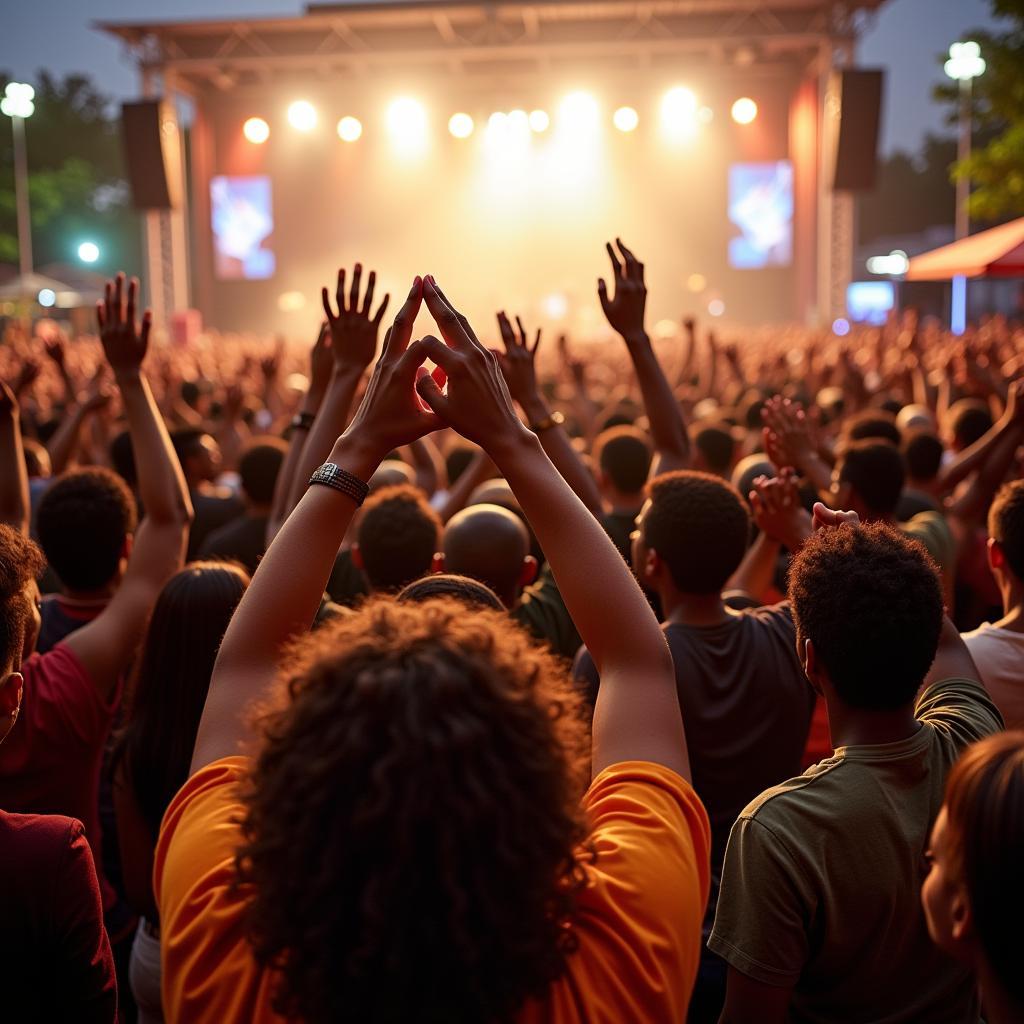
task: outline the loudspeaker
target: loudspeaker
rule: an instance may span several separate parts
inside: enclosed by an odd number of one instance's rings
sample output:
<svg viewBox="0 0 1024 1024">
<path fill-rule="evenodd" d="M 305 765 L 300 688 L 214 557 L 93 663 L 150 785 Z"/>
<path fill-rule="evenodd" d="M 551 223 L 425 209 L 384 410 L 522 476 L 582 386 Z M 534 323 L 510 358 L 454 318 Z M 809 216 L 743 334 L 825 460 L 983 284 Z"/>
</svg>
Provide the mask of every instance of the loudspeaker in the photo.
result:
<svg viewBox="0 0 1024 1024">
<path fill-rule="evenodd" d="M 177 122 L 172 105 L 161 99 L 123 103 L 121 123 L 126 166 L 134 205 L 137 209 L 170 209 L 179 207 L 181 176 L 180 149 Z"/>
<path fill-rule="evenodd" d="M 877 153 L 884 74 L 882 70 L 857 69 L 832 71 L 828 92 L 827 111 L 832 123 L 830 132 L 833 142 L 831 183 L 834 190 L 860 191 L 872 189 L 875 184 L 877 165 Z"/>
</svg>

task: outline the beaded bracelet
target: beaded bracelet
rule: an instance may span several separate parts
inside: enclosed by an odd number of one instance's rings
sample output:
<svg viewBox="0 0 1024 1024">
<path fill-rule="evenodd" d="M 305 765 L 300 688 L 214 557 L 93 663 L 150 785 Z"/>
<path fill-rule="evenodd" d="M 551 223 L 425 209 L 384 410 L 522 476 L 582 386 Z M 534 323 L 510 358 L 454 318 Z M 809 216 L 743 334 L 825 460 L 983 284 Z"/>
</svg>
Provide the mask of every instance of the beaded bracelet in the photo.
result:
<svg viewBox="0 0 1024 1024">
<path fill-rule="evenodd" d="M 357 506 L 361 506 L 369 492 L 369 486 L 353 474 L 332 463 L 325 463 L 315 470 L 309 481 L 309 485 L 318 484 L 328 486 L 344 494 L 353 500 Z"/>
</svg>

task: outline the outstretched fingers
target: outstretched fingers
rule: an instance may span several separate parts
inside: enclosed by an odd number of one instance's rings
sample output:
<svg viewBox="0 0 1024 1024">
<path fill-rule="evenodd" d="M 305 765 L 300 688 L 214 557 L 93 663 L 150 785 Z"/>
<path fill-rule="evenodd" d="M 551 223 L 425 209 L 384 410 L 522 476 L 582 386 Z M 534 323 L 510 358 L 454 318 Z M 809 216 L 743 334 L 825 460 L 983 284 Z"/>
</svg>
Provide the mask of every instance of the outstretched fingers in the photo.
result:
<svg viewBox="0 0 1024 1024">
<path fill-rule="evenodd" d="M 424 296 L 422 279 L 416 275 L 406 300 L 398 312 L 386 338 L 382 357 L 393 359 L 403 354 L 408 349 L 414 323 Z M 386 305 L 387 297 L 377 315 L 383 316 L 382 308 Z"/>
</svg>

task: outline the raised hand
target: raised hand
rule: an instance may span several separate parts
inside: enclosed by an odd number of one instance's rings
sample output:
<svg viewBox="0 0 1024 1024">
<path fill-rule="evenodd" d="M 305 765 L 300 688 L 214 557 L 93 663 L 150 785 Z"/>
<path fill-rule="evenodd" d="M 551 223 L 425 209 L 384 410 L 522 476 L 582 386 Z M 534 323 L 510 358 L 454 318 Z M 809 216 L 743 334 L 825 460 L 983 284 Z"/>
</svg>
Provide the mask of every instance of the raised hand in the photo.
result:
<svg viewBox="0 0 1024 1024">
<path fill-rule="evenodd" d="M 644 281 L 644 267 L 630 250 L 617 237 L 618 255 L 610 243 L 606 243 L 606 249 L 612 266 L 614 294 L 610 297 L 604 278 L 598 278 L 598 292 L 602 308 L 609 323 L 628 343 L 645 340 L 644 317 L 647 292 Z"/>
<path fill-rule="evenodd" d="M 585 381 L 585 365 L 583 361 L 573 357 L 569 349 L 567 335 L 563 333 L 558 336 L 557 343 L 559 356 L 562 364 L 578 387 L 583 388 Z"/>
<path fill-rule="evenodd" d="M 535 367 L 535 359 L 541 338 L 541 329 L 537 329 L 532 347 L 529 344 L 527 333 L 520 318 L 516 317 L 517 332 L 503 311 L 496 315 L 505 351 L 498 354 L 498 359 L 511 396 L 525 411 L 538 398 L 538 391 Z"/>
<path fill-rule="evenodd" d="M 856 526 L 860 525 L 859 515 L 853 511 L 843 511 L 830 509 L 823 502 L 816 502 L 813 507 L 813 527 L 815 531 L 843 526 Z"/>
<path fill-rule="evenodd" d="M 64 369 L 66 350 L 64 337 L 59 333 L 43 337 L 43 346 L 46 354 L 60 369 Z"/>
<path fill-rule="evenodd" d="M 421 377 L 443 382 L 443 376 L 435 370 L 436 377 L 430 378 L 423 364 L 430 354 L 425 342 L 410 343 L 412 328 L 423 297 L 424 286 L 420 277 L 416 277 L 406 300 L 387 333 L 383 351 L 374 369 L 361 404 L 342 439 L 364 447 L 378 460 L 393 449 L 409 444 L 444 425 L 417 397 L 417 385 Z"/>
<path fill-rule="evenodd" d="M 119 272 L 113 282 L 108 280 L 105 286 L 104 300 L 98 302 L 96 307 L 102 345 L 106 359 L 115 375 L 138 372 L 146 356 L 152 319 L 151 310 L 145 309 L 140 326 L 136 321 L 136 304 L 139 284 L 137 278 L 131 278 L 125 291 L 125 274 Z"/>
<path fill-rule="evenodd" d="M 811 517 L 801 505 L 799 491 L 795 475 L 790 468 L 782 470 L 777 477 L 770 478 L 763 476 L 755 478 L 750 496 L 755 524 L 767 537 L 780 543 L 791 551 L 797 550 L 812 531 Z"/>
<path fill-rule="evenodd" d="M 781 469 L 788 466 L 802 469 L 815 450 L 808 420 L 803 408 L 797 403 L 775 396 L 767 401 L 762 408 L 762 419 L 765 424 L 763 434 L 767 454 L 773 463 Z"/>
<path fill-rule="evenodd" d="M 480 445 L 493 456 L 495 451 L 524 437 L 528 433 L 516 414 L 497 356 L 482 345 L 465 316 L 457 311 L 430 275 L 423 282 L 423 298 L 437 324 L 444 340 L 429 335 L 417 344 L 443 373 L 430 375 L 422 372 L 417 381 L 417 391 L 425 403 L 446 423 L 468 439 Z M 445 378 L 448 384 L 446 394 L 441 389 Z"/>
<path fill-rule="evenodd" d="M 332 308 L 328 288 L 322 288 L 322 301 L 329 328 L 335 364 L 339 371 L 362 372 L 373 360 L 376 353 L 379 329 L 389 301 L 389 294 L 385 295 L 376 312 L 371 315 L 376 279 L 375 270 L 369 273 L 365 293 L 360 304 L 362 265 L 357 263 L 353 270 L 351 287 L 346 298 L 346 270 L 339 268 L 335 296 L 337 311 Z"/>
<path fill-rule="evenodd" d="M 31 388 L 40 375 L 41 367 L 37 360 L 27 357 L 22 364 L 18 376 L 10 388 L 18 399 Z"/>
<path fill-rule="evenodd" d="M 326 391 L 334 365 L 334 360 L 331 343 L 331 334 L 328 323 L 324 321 L 320 327 L 317 340 L 312 350 L 310 360 L 310 392 L 321 395 Z"/>
</svg>

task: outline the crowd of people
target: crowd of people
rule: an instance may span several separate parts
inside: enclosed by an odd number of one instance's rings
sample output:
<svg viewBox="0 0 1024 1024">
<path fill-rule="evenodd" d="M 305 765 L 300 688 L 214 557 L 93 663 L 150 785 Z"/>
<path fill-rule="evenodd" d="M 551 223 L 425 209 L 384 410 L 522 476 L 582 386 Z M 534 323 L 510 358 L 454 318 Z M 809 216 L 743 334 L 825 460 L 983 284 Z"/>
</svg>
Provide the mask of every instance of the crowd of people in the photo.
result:
<svg viewBox="0 0 1024 1024">
<path fill-rule="evenodd" d="M 1024 327 L 994 316 L 958 338 L 910 312 L 844 337 L 801 329 L 758 329 L 731 343 L 687 318 L 675 334 L 648 335 L 643 263 L 618 239 L 596 294 L 615 339 L 551 344 L 502 311 L 492 334 L 470 323 L 432 276 L 416 277 L 393 318 L 359 263 L 322 294 L 325 317 L 313 347 L 211 334 L 190 348 L 158 340 L 136 282 L 118 275 L 97 307 L 98 335 L 68 339 L 53 322 L 6 325 L 0 367 L 0 966 L 11 1021 L 606 1022 L 955 1022 L 1024 1020 L 1024 883 L 1024 363 Z M 421 311 L 437 326 L 414 339 Z"/>
</svg>

